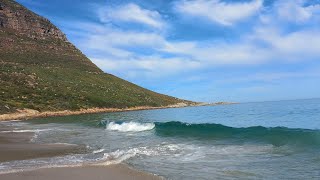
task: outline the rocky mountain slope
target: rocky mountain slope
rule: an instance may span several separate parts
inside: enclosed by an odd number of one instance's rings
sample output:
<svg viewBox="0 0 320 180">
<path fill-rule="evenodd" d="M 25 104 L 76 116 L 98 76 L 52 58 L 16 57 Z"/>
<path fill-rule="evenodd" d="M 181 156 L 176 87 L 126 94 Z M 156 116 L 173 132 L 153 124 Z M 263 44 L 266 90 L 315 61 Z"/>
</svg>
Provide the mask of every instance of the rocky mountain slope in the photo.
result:
<svg viewBox="0 0 320 180">
<path fill-rule="evenodd" d="M 191 103 L 191 102 L 160 94 L 153 92 L 114 76 L 103 72 L 84 55 L 76 47 L 70 43 L 62 32 L 48 20 L 35 14 L 16 2 L 11 0 L 0 0 L 0 114 L 13 112 L 19 109 L 27 108 L 42 111 L 74 110 L 92 108 L 123 108 L 141 106 L 165 106 L 178 103 Z"/>
</svg>

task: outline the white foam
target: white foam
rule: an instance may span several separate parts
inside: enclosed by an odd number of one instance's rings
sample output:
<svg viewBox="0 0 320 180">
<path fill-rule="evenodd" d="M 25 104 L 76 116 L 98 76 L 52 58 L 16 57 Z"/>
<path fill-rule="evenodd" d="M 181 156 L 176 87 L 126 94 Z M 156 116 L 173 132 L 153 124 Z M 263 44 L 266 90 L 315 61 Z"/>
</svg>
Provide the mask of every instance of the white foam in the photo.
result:
<svg viewBox="0 0 320 180">
<path fill-rule="evenodd" d="M 106 149 L 97 149 L 99 150 L 94 150 L 93 153 L 94 154 L 100 153 L 104 151 Z"/>
<path fill-rule="evenodd" d="M 30 142 L 36 142 L 36 141 L 38 137 L 39 132 L 35 132 L 33 136 L 30 140 Z"/>
<path fill-rule="evenodd" d="M 9 120 L 11 121 L 7 121 L 10 122 L 21 122 L 23 120 Z"/>
<path fill-rule="evenodd" d="M 54 145 L 58 145 L 71 146 L 77 146 L 77 144 L 65 143 L 50 143 L 48 144 Z"/>
<path fill-rule="evenodd" d="M 137 155 L 148 155 L 146 156 L 156 155 L 157 153 L 157 152 L 151 149 L 147 149 L 146 147 L 140 147 L 138 148 L 134 148 L 127 150 L 117 150 L 113 152 L 109 153 L 104 153 L 104 155 L 102 159 L 104 162 L 99 164 L 99 165 L 103 165 L 118 164 Z"/>
<path fill-rule="evenodd" d="M 172 154 L 180 149 L 177 145 L 170 144 L 166 145 L 160 145 L 152 147 L 139 147 L 133 148 L 126 150 L 118 150 L 108 153 L 104 153 L 104 155 L 102 159 L 99 160 L 104 162 L 98 163 L 98 165 L 105 165 L 118 164 L 124 161 L 134 157 L 143 155 L 144 156 L 155 156 Z"/>
<path fill-rule="evenodd" d="M 46 168 L 67 167 L 78 167 L 82 166 L 85 160 L 83 159 L 83 155 L 81 154 L 78 154 L 74 155 L 70 155 L 51 158 L 40 158 L 36 159 L 22 160 L 12 161 L 0 163 L 0 175 L 3 174 L 13 173 L 29 171 Z"/>
<path fill-rule="evenodd" d="M 148 146 L 138 147 L 126 149 L 119 149 L 115 151 L 108 153 L 102 153 L 106 150 L 100 149 L 95 151 L 96 153 L 100 152 L 104 155 L 101 157 L 102 154 L 96 154 L 96 156 L 99 155 L 99 157 L 94 159 L 86 154 L 76 154 L 64 156 L 49 158 L 43 158 L 24 160 L 13 161 L 0 163 L 0 174 L 4 174 L 16 172 L 32 170 L 44 168 L 61 167 L 73 167 L 91 165 L 89 166 L 96 165 L 105 165 L 118 164 L 124 161 L 137 156 L 158 156 L 169 155 L 173 153 L 178 153 L 181 147 L 179 145 L 171 144 L 161 144 L 154 146 Z"/>
<path fill-rule="evenodd" d="M 106 127 L 107 130 L 117 131 L 124 132 L 136 132 L 152 130 L 155 126 L 155 124 L 151 123 L 145 123 L 129 122 L 125 122 L 121 124 L 118 124 L 114 122 L 111 122 L 107 124 Z"/>
<path fill-rule="evenodd" d="M 45 131 L 49 131 L 52 129 L 37 129 L 33 130 L 14 130 L 4 131 L 0 131 L 0 133 L 18 133 L 33 132 L 35 133 Z"/>
</svg>

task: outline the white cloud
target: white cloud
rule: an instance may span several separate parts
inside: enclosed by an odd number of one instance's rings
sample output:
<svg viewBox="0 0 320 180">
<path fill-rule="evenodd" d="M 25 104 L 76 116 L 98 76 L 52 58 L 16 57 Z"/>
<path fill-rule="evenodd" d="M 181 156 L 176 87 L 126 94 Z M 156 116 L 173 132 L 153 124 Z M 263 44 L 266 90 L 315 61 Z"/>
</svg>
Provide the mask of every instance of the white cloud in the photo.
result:
<svg viewBox="0 0 320 180">
<path fill-rule="evenodd" d="M 98 34 L 93 35 L 89 37 L 90 43 L 92 43 L 91 47 L 94 46 L 97 48 L 103 48 L 107 45 L 110 46 L 110 45 L 115 47 L 124 46 L 126 47 L 131 46 L 142 46 L 155 47 L 160 45 L 158 44 L 162 44 L 164 40 L 163 37 L 158 34 L 154 33 L 147 33 L 131 31 L 123 31 L 116 29 L 106 29 L 104 33 Z"/>
<path fill-rule="evenodd" d="M 250 2 L 236 3 L 226 3 L 219 0 L 183 0 L 175 4 L 175 9 L 179 12 L 184 15 L 188 15 L 193 16 L 205 18 L 216 23 L 227 26 L 247 18 L 255 14 L 262 8 L 263 4 L 263 0 L 254 0 Z"/>
<path fill-rule="evenodd" d="M 283 33 L 280 28 L 271 28 L 262 26 L 257 28 L 252 34 L 246 35 L 239 41 L 231 43 L 223 42 L 216 43 L 188 42 L 181 42 L 177 43 L 168 41 L 163 50 L 166 52 L 170 52 L 190 57 L 195 60 L 202 62 L 204 67 L 213 67 L 223 65 L 243 65 L 264 64 L 269 62 L 273 62 L 308 61 L 318 59 L 320 58 L 320 30 L 316 29 L 309 29 Z"/>
<path fill-rule="evenodd" d="M 243 75 L 235 77 L 229 77 L 221 79 L 217 82 L 222 83 L 238 83 L 242 84 L 250 82 L 270 83 L 281 82 L 282 80 L 289 79 L 308 78 L 318 78 L 320 77 L 320 73 L 319 68 L 316 68 L 312 69 L 306 69 L 301 71 L 293 72 L 280 72 L 282 71 L 277 72 L 273 72 L 255 73 L 253 74 Z"/>
<path fill-rule="evenodd" d="M 117 75 L 121 73 L 124 78 L 133 76 L 150 77 L 150 75 L 158 77 L 186 72 L 194 72 L 200 69 L 207 68 L 207 69 L 224 66 L 247 65 L 258 65 L 270 63 L 313 60 L 320 58 L 320 30 L 311 26 L 307 28 L 305 26 L 293 30 L 289 32 L 285 30 L 286 26 L 281 24 L 282 20 L 277 20 L 279 15 L 275 13 L 279 6 L 274 4 L 271 11 L 262 11 L 264 18 L 274 20 L 271 21 L 255 19 L 256 23 L 248 32 L 241 34 L 241 38 L 230 41 L 212 41 L 208 40 L 204 41 L 171 40 L 156 29 L 145 31 L 138 31 L 134 29 L 123 29 L 107 24 L 79 24 L 78 29 L 82 31 L 85 29 L 85 35 L 80 45 L 97 65 L 107 72 L 111 72 Z M 216 4 L 222 7 L 228 7 L 224 12 L 232 14 L 231 9 L 235 11 L 234 13 L 244 13 L 232 8 L 239 7 L 254 6 L 261 8 L 262 1 L 253 1 L 245 3 L 230 4 L 212 0 L 208 1 L 196 0 L 198 1 L 181 1 L 185 3 L 189 2 L 193 4 L 196 2 Z M 221 22 L 235 23 L 237 20 L 230 18 L 234 15 L 223 17 Z M 317 9 L 316 5 L 305 7 L 306 8 Z M 218 17 L 215 13 L 223 13 L 210 10 L 214 12 L 212 16 Z M 73 22 L 72 27 L 76 33 L 76 26 Z M 116 7 L 116 12 L 120 12 Z"/>
<path fill-rule="evenodd" d="M 108 72 L 119 72 L 117 71 L 126 72 L 127 77 L 128 76 L 132 75 L 137 76 L 142 75 L 146 75 L 150 77 L 162 77 L 171 75 L 185 70 L 189 71 L 189 70 L 197 68 L 202 65 L 198 62 L 189 59 L 177 58 L 167 58 L 159 56 L 154 55 L 152 56 L 142 56 L 134 58 L 129 59 L 123 58 L 125 59 L 113 59 L 112 57 L 106 58 L 108 57 L 102 58 L 89 58 L 97 65 L 104 70 Z M 127 78 L 132 78 L 131 76 Z"/>
<path fill-rule="evenodd" d="M 85 25 L 80 25 L 88 27 L 91 31 L 81 43 L 83 48 L 90 50 L 97 50 L 105 55 L 111 55 L 118 58 L 129 58 L 135 55 L 135 53 L 126 49 L 126 48 L 130 47 L 141 48 L 147 48 L 151 49 L 161 47 L 165 40 L 160 34 L 155 33 L 151 33 L 131 31 L 126 31 L 119 29 L 113 28 L 106 26 L 100 26 L 92 24 Z"/>
<path fill-rule="evenodd" d="M 260 41 L 269 46 L 268 48 L 271 55 L 273 53 L 273 59 L 280 59 L 285 61 L 288 60 L 294 60 L 305 61 L 309 59 L 320 58 L 320 31 L 311 29 L 305 30 L 296 31 L 289 33 L 283 33 L 278 29 L 262 27 L 259 27 L 251 38 L 254 41 Z"/>
<path fill-rule="evenodd" d="M 304 25 L 308 23 L 314 23 L 320 20 L 320 4 L 308 5 L 305 3 L 309 1 L 303 0 L 279 0 L 281 1 L 276 1 L 271 9 L 265 10 L 267 11 L 261 14 L 260 15 L 260 19 L 262 23 L 265 23 L 265 25 L 269 25 L 276 24 L 279 26 L 285 26 L 289 24 Z"/>
<path fill-rule="evenodd" d="M 276 8 L 276 12 L 278 16 L 280 19 L 293 22 L 300 23 L 310 20 L 316 13 L 316 12 L 320 12 L 320 5 L 316 5 L 304 6 L 305 0 L 283 0 L 278 2 L 277 2 L 275 6 Z"/>
<path fill-rule="evenodd" d="M 310 58 L 320 58 L 320 31 L 300 31 L 283 34 L 278 29 L 266 28 L 257 28 L 252 35 L 247 35 L 243 37 L 241 41 L 232 43 L 220 42 L 176 41 L 171 41 L 160 35 L 155 33 L 146 33 L 107 28 L 99 34 L 90 35 L 85 43 L 86 48 L 91 49 L 99 50 L 103 53 L 103 58 L 96 58 L 93 56 L 92 60 L 100 67 L 109 72 L 127 72 L 127 74 L 146 75 L 145 72 L 158 76 L 165 76 L 168 74 L 178 74 L 184 71 L 190 71 L 202 68 L 210 68 L 220 66 L 261 64 L 273 61 L 304 61 Z M 127 50 L 131 47 L 141 47 L 148 48 L 152 51 L 151 55 L 147 56 L 134 51 Z M 170 58 L 162 56 L 162 53 L 170 53 Z M 308 42 L 309 46 L 305 46 L 305 42 Z M 258 45 L 264 43 L 265 47 Z M 140 73 L 132 73 L 140 71 Z"/>
<path fill-rule="evenodd" d="M 155 28 L 163 28 L 165 25 L 164 21 L 162 20 L 161 16 L 157 11 L 153 11 L 146 9 L 144 9 L 137 5 L 132 3 L 121 6 L 109 8 L 101 8 L 99 11 L 99 16 L 101 21 L 104 22 L 120 21 L 127 22 L 131 22 L 144 24 Z"/>
<path fill-rule="evenodd" d="M 194 59 L 204 63 L 204 67 L 208 66 L 225 65 L 248 64 L 255 64 L 260 63 L 264 61 L 270 57 L 264 48 L 258 48 L 253 44 L 243 42 L 232 44 L 224 43 L 220 43 L 204 44 L 200 42 L 176 43 L 169 43 L 168 41 L 169 45 L 165 49 L 165 51 L 179 53 L 193 58 Z M 174 46 L 174 49 L 170 48 L 170 47 Z"/>
<path fill-rule="evenodd" d="M 167 68 L 174 66 L 179 66 L 184 68 L 178 68 L 174 72 L 179 73 L 179 70 L 191 68 L 191 69 L 221 65 L 254 64 L 260 63 L 267 60 L 270 56 L 266 49 L 258 48 L 253 44 L 241 42 L 237 44 L 219 43 L 205 43 L 194 41 L 171 41 L 160 35 L 155 33 L 146 33 L 130 31 L 124 31 L 116 29 L 105 28 L 107 29 L 98 34 L 90 35 L 84 44 L 89 49 L 100 50 L 106 57 L 106 64 L 110 67 L 116 67 L 110 64 L 113 60 L 113 64 L 126 62 L 116 68 L 127 69 L 123 66 L 142 67 L 140 68 L 160 72 L 158 67 L 165 67 L 165 64 L 168 64 Z M 146 48 L 151 50 L 153 54 L 152 58 L 143 55 L 126 49 L 131 47 Z M 196 66 L 185 66 L 176 62 L 183 62 L 183 60 L 187 62 L 189 60 L 200 63 Z M 173 58 L 158 58 L 161 53 L 169 53 Z M 102 61 L 98 63 L 102 66 Z M 149 67 L 154 66 L 153 69 Z"/>
<path fill-rule="evenodd" d="M 310 18 L 312 14 L 311 14 L 312 12 L 308 10 L 308 8 L 301 7 L 301 6 L 293 1 L 289 2 L 288 1 L 284 3 L 279 3 L 278 7 L 277 12 L 280 18 L 283 19 L 291 21 L 302 22 L 309 19 Z"/>
</svg>

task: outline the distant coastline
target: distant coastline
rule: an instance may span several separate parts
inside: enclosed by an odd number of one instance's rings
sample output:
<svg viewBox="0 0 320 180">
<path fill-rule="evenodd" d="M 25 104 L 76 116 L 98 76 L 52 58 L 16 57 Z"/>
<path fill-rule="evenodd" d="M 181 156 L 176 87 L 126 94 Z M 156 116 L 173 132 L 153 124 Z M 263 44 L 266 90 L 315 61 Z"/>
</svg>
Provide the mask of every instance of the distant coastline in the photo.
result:
<svg viewBox="0 0 320 180">
<path fill-rule="evenodd" d="M 211 106 L 222 105 L 226 105 L 239 104 L 238 102 L 216 102 L 212 103 L 207 103 L 206 106 Z"/>
<path fill-rule="evenodd" d="M 98 108 L 82 109 L 74 111 L 70 110 L 54 111 L 47 111 L 41 112 L 36 110 L 30 109 L 23 109 L 17 110 L 17 112 L 5 114 L 1 114 L 0 117 L 0 121 L 21 120 L 25 120 L 37 118 L 49 117 L 66 116 L 72 115 L 91 114 L 99 113 L 118 112 L 132 111 L 147 110 L 160 109 L 175 108 L 179 108 L 197 106 L 206 106 L 225 105 L 236 104 L 238 103 L 230 102 L 218 102 L 214 103 L 193 103 L 189 104 L 183 103 L 179 103 L 172 105 L 156 107 L 146 106 L 142 106 L 126 108 Z"/>
</svg>

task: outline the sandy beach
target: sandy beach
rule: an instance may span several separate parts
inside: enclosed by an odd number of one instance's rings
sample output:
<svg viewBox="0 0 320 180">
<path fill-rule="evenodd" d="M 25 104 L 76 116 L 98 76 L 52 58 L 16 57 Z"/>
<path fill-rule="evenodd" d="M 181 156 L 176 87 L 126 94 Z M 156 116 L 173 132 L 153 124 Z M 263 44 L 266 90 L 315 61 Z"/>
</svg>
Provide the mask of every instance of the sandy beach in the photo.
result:
<svg viewBox="0 0 320 180">
<path fill-rule="evenodd" d="M 154 175 L 142 172 L 132 169 L 125 165 L 119 164 L 120 165 L 101 166 L 73 167 L 51 168 L 40 169 L 31 171 L 26 171 L 14 173 L 4 174 L 0 174 L 0 179 L 3 180 L 40 180 L 44 179 L 49 180 L 65 179 L 72 180 L 89 180 L 87 179 L 94 180 L 159 180 L 163 178 Z"/>
<path fill-rule="evenodd" d="M 123 164 L 102 166 L 94 166 L 96 165 L 89 166 L 65 167 L 43 168 L 33 170 L 29 170 L 11 173 L 6 173 L 0 174 L 0 180 L 31 180 L 42 179 L 53 180 L 57 179 L 82 180 L 98 180 L 102 179 L 106 180 L 131 180 L 136 179 L 149 180 L 161 179 L 160 177 L 150 174 L 132 169 Z M 60 144 L 36 144 L 30 141 L 34 135 L 34 132 L 22 132 L 18 130 L 11 129 L 10 127 L 0 126 L 0 162 L 5 162 L 19 160 L 32 159 L 44 157 L 48 157 L 61 156 L 76 153 L 84 153 L 88 150 L 84 147 L 76 145 Z"/>
<path fill-rule="evenodd" d="M 36 158 L 47 157 L 51 157 L 60 155 L 65 155 L 75 153 L 81 153 L 86 151 L 85 147 L 75 145 L 59 144 L 34 144 L 29 142 L 33 135 L 33 133 L 28 132 L 24 133 L 18 132 L 20 133 L 13 133 L 0 133 L 0 162 L 10 161 L 17 160 L 22 160 Z"/>
</svg>

